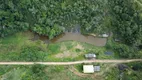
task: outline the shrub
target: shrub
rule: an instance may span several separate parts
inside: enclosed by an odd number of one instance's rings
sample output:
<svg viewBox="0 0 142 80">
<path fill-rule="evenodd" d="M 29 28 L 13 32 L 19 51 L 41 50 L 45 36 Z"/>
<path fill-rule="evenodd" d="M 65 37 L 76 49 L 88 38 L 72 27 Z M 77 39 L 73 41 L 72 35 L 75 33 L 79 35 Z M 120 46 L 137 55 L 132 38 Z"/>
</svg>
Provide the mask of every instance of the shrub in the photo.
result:
<svg viewBox="0 0 142 80">
<path fill-rule="evenodd" d="M 43 61 L 45 57 L 47 54 L 39 48 L 34 46 L 28 47 L 30 46 L 22 48 L 22 50 L 19 57 L 19 60 L 21 60 L 24 61 L 22 60 L 27 61 Z"/>
<path fill-rule="evenodd" d="M 124 44 L 114 42 L 113 40 L 109 39 L 106 45 L 106 48 L 109 49 L 110 49 L 119 54 L 120 57 L 125 58 L 135 58 L 136 56 L 137 51 L 136 48 L 128 46 Z"/>
<path fill-rule="evenodd" d="M 60 45 L 56 44 L 51 44 L 48 46 L 48 50 L 53 53 L 55 54 L 59 52 L 60 48 Z"/>
</svg>

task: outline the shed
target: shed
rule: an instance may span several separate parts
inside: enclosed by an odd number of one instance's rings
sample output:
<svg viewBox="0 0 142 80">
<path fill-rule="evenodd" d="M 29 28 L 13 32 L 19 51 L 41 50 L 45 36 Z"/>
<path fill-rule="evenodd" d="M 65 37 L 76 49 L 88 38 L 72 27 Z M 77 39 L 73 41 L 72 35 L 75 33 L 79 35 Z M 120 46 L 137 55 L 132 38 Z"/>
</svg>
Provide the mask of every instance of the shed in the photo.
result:
<svg viewBox="0 0 142 80">
<path fill-rule="evenodd" d="M 94 66 L 94 71 L 100 71 L 100 66 Z"/>
<path fill-rule="evenodd" d="M 93 65 L 83 65 L 83 72 L 86 73 L 94 73 L 94 69 Z"/>
<path fill-rule="evenodd" d="M 90 59 L 95 59 L 96 58 L 96 54 L 92 53 L 87 53 L 89 54 L 85 54 L 85 58 Z"/>
</svg>

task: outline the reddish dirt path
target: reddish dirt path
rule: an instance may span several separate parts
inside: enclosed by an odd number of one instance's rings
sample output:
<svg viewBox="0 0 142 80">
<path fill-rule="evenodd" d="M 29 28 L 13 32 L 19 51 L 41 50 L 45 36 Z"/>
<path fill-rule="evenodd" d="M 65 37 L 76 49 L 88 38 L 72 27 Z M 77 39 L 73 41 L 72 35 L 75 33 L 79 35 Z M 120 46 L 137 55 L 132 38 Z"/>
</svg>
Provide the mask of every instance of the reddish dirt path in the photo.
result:
<svg viewBox="0 0 142 80">
<path fill-rule="evenodd" d="M 134 62 L 141 61 L 142 63 L 142 59 L 131 59 L 129 60 L 87 60 L 81 61 L 67 62 L 0 62 L 0 65 L 32 65 L 37 64 L 50 65 L 72 65 L 76 64 L 89 63 L 125 63 Z"/>
</svg>

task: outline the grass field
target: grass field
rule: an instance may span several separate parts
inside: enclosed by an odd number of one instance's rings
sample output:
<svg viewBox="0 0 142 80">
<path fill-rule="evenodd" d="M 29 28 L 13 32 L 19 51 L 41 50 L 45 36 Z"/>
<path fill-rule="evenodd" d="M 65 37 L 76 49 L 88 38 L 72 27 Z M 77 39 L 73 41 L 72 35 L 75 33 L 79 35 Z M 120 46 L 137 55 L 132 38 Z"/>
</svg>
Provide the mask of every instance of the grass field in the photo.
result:
<svg viewBox="0 0 142 80">
<path fill-rule="evenodd" d="M 126 64 L 124 64 L 128 66 L 128 68 L 126 70 L 122 71 L 119 70 L 117 66 L 117 64 L 101 64 L 99 63 L 95 64 L 95 63 L 92 65 L 99 65 L 101 68 L 101 70 L 92 74 L 84 74 L 82 68 L 83 64 L 78 65 L 62 66 L 49 66 L 41 65 L 23 66 L 0 66 L 0 80 L 120 80 L 118 79 L 125 80 L 141 80 L 141 79 L 142 71 L 141 73 L 142 67 L 140 66 L 135 70 L 132 69 L 132 66 L 141 65 L 141 63 L 132 63 Z M 123 73 L 122 77 L 121 77 L 120 76 L 121 73 Z"/>
<path fill-rule="evenodd" d="M 0 61 L 71 61 L 84 60 L 84 54 L 91 52 L 96 53 L 97 57 L 97 59 L 117 59 L 119 58 L 118 54 L 115 53 L 110 49 L 106 46 L 102 47 L 98 47 L 90 44 L 80 42 L 72 41 L 59 42 L 57 43 L 44 44 L 44 42 L 40 40 L 34 41 L 30 40 L 33 36 L 33 34 L 29 32 L 22 32 L 2 39 L 0 39 Z M 93 74 L 83 74 L 82 69 L 83 64 L 78 65 L 66 66 L 46 66 L 42 65 L 26 66 L 0 66 L 0 80 L 118 80 L 120 74 L 116 64 L 101 64 L 97 63 L 99 64 L 92 64 L 95 65 L 99 65 L 101 66 L 101 70 L 100 72 L 96 72 Z M 122 80 L 130 80 L 128 76 L 133 76 L 133 80 L 138 80 L 141 75 L 141 70 L 135 71 L 131 69 L 132 64 L 129 64 L 130 68 L 130 69 L 125 71 Z M 112 55 L 107 55 L 103 53 L 107 51 L 112 51 L 113 53 Z M 141 69 L 141 63 L 135 65 L 139 65 L 138 68 Z M 112 47 L 113 46 L 112 42 L 109 42 L 108 40 L 108 45 L 109 43 Z"/>
<path fill-rule="evenodd" d="M 87 77 L 83 77 L 79 75 L 74 74 L 70 69 L 70 66 L 46 66 L 40 65 L 37 65 L 33 66 L 0 66 L 0 79 L 3 80 L 94 80 L 93 78 L 89 77 L 85 76 Z"/>
<path fill-rule="evenodd" d="M 3 61 L 69 61 L 84 60 L 84 54 L 91 52 L 96 53 L 97 57 L 97 59 L 116 59 L 117 57 L 114 52 L 112 55 L 108 55 L 104 54 L 105 51 L 109 51 L 104 47 L 99 47 L 89 44 L 80 42 L 72 41 L 59 42 L 57 43 L 44 44 L 44 42 L 40 40 L 35 41 L 29 40 L 33 38 L 33 34 L 30 32 L 23 32 L 1 39 L 0 40 L 0 60 Z"/>
<path fill-rule="evenodd" d="M 101 66 L 101 72 L 97 72 L 93 74 L 83 74 L 82 72 L 82 68 L 81 70 L 82 66 L 80 65 L 64 66 L 46 66 L 42 65 L 26 66 L 0 66 L 0 79 L 3 80 L 104 80 L 105 77 L 104 72 L 108 72 L 107 71 L 105 68 L 108 66 L 109 68 L 109 65 L 105 64 L 101 64 L 102 68 Z M 80 69 L 80 70 L 77 69 L 81 68 Z"/>
</svg>

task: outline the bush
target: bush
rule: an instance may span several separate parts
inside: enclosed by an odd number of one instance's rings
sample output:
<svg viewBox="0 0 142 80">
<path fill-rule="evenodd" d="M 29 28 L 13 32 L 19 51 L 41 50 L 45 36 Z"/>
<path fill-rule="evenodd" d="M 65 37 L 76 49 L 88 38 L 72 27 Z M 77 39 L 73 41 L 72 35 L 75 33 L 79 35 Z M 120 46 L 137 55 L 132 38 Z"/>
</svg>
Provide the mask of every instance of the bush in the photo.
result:
<svg viewBox="0 0 142 80">
<path fill-rule="evenodd" d="M 80 52 L 82 50 L 78 49 L 75 49 L 76 52 Z"/>
<path fill-rule="evenodd" d="M 60 48 L 60 45 L 56 44 L 51 44 L 48 46 L 48 50 L 53 53 L 55 54 L 59 52 Z"/>
<path fill-rule="evenodd" d="M 39 48 L 34 46 L 28 47 L 30 46 L 22 48 L 22 50 L 19 57 L 19 60 L 21 60 L 24 61 L 22 60 L 27 61 L 43 61 L 45 57 L 47 54 Z"/>
<path fill-rule="evenodd" d="M 110 49 L 119 54 L 120 57 L 125 58 L 135 58 L 137 54 L 135 54 L 139 52 L 136 50 L 136 48 L 128 46 L 124 44 L 114 42 L 113 40 L 109 39 L 106 45 L 106 48 L 109 49 Z"/>
</svg>

